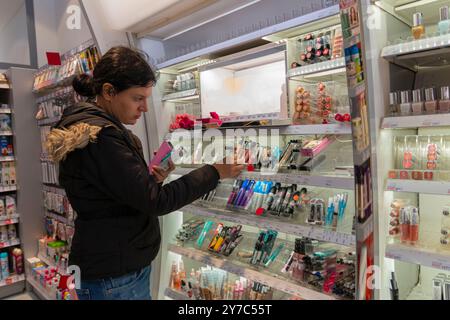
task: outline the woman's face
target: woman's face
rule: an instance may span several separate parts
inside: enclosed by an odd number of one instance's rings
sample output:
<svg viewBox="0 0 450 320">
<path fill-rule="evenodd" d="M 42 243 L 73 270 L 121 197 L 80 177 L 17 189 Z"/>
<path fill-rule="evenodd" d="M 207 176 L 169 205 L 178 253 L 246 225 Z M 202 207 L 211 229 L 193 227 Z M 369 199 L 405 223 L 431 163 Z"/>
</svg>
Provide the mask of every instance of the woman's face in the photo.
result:
<svg viewBox="0 0 450 320">
<path fill-rule="evenodd" d="M 123 91 L 110 97 L 110 112 L 122 123 L 128 125 L 134 125 L 139 120 L 143 113 L 148 112 L 148 106 L 147 102 L 152 93 L 152 85 L 147 87 L 141 87 L 131 88 Z"/>
</svg>

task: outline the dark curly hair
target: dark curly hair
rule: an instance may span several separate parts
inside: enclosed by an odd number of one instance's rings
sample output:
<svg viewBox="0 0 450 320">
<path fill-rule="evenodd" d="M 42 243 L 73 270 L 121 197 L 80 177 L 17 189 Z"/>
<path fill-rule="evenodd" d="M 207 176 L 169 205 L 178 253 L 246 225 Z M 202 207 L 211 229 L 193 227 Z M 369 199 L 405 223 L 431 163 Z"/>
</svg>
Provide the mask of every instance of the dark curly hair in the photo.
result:
<svg viewBox="0 0 450 320">
<path fill-rule="evenodd" d="M 72 85 L 75 91 L 81 96 L 92 98 L 102 93 L 102 88 L 105 83 L 110 83 L 114 88 L 116 93 L 135 87 L 142 87 L 153 86 L 157 83 L 158 72 L 152 69 L 148 61 L 148 57 L 145 53 L 123 46 L 118 46 L 110 49 L 100 60 L 94 69 L 93 76 L 82 74 L 78 76 L 73 80 Z"/>
</svg>

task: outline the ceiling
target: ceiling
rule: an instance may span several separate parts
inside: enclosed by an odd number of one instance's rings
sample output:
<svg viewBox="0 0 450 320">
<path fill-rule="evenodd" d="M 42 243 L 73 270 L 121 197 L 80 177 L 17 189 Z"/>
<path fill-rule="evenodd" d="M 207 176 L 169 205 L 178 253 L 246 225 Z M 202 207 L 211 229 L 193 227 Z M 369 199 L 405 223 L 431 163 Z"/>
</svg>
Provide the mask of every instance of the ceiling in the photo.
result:
<svg viewBox="0 0 450 320">
<path fill-rule="evenodd" d="M 151 2 L 147 0 L 99 0 L 102 7 L 106 20 L 110 22 L 110 27 L 115 30 L 125 31 L 137 33 L 141 37 L 147 36 L 160 39 L 166 39 L 177 35 L 219 18 L 225 15 L 261 1 L 262 0 L 152 0 Z"/>
<path fill-rule="evenodd" d="M 13 0 L 15 1 L 7 0 L 0 0 L 0 31 L 19 13 L 20 9 L 24 6 L 25 2 L 24 0 Z"/>
</svg>

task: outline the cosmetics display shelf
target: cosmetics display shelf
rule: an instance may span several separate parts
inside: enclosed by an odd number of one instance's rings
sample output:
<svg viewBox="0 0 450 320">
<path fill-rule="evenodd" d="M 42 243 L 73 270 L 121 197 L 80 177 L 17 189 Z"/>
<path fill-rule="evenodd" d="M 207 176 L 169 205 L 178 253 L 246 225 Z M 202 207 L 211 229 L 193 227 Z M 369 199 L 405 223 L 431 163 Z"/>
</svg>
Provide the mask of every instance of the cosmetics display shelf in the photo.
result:
<svg viewBox="0 0 450 320">
<path fill-rule="evenodd" d="M 331 60 L 304 66 L 289 70 L 287 75 L 289 79 L 293 80 L 297 77 L 301 77 L 308 76 L 315 77 L 319 75 L 333 74 L 338 73 L 346 73 L 345 62 L 345 58 L 338 58 L 340 59 Z"/>
<path fill-rule="evenodd" d="M 261 228 L 274 230 L 282 233 L 319 240 L 346 246 L 354 246 L 356 243 L 355 235 L 343 233 L 320 227 L 295 224 L 288 221 L 277 221 L 274 219 L 269 219 L 253 215 L 218 209 L 207 208 L 196 205 L 188 205 L 181 209 L 180 211 L 194 215 L 209 218 L 213 218 L 239 224 Z"/>
<path fill-rule="evenodd" d="M 325 188 L 331 188 L 354 191 L 354 181 L 353 177 L 341 176 L 330 176 L 308 175 L 304 175 L 293 173 L 278 173 L 274 174 L 270 173 L 254 172 L 243 172 L 238 179 L 248 179 L 252 180 L 256 179 L 260 179 L 288 184 L 299 184 L 297 185 Z M 176 175 L 185 175 L 196 169 L 194 168 L 178 168 L 171 174 Z"/>
<path fill-rule="evenodd" d="M 433 268 L 446 271 L 450 271 L 450 250 L 442 250 L 421 248 L 416 245 L 416 246 L 407 245 L 403 244 L 389 244 L 386 246 L 386 250 L 385 257 L 405 262 L 416 264 Z"/>
<path fill-rule="evenodd" d="M 10 192 L 15 191 L 17 190 L 17 186 L 13 185 L 15 186 L 6 186 L 0 187 L 0 193 Z"/>
<path fill-rule="evenodd" d="M 199 89 L 193 89 L 189 90 L 173 93 L 166 95 L 162 98 L 162 101 L 169 101 L 167 102 L 174 101 L 183 101 L 199 99 L 200 98 L 199 93 Z"/>
<path fill-rule="evenodd" d="M 7 217 L 7 219 L 0 220 L 0 226 L 5 226 L 19 223 L 19 216 L 17 213 L 16 215 L 9 217 Z"/>
<path fill-rule="evenodd" d="M 11 108 L 0 108 L 0 114 L 11 114 L 12 112 Z"/>
<path fill-rule="evenodd" d="M 178 300 L 182 301 L 185 300 L 191 300 L 187 295 L 183 293 L 176 290 L 170 288 L 166 288 L 165 292 L 164 290 L 164 295 L 169 298 L 173 300 Z"/>
<path fill-rule="evenodd" d="M 13 136 L 13 132 L 11 131 L 0 131 L 0 136 Z"/>
<path fill-rule="evenodd" d="M 15 161 L 15 157 L 13 156 L 7 156 L 5 157 L 0 157 L 0 162 L 10 162 Z"/>
<path fill-rule="evenodd" d="M 169 245 L 167 250 L 193 260 L 215 267 L 246 278 L 251 281 L 258 282 L 284 292 L 300 297 L 305 300 L 338 300 L 334 296 L 325 294 L 296 284 L 259 271 L 253 270 L 248 267 L 244 267 L 231 261 L 221 258 L 216 257 L 203 251 L 197 249 L 182 247 L 174 245 Z"/>
<path fill-rule="evenodd" d="M 46 210 L 45 216 L 56 220 L 66 225 L 70 226 L 74 226 L 74 224 L 73 222 L 69 222 L 69 220 L 65 217 L 61 215 L 54 213 L 48 210 Z"/>
<path fill-rule="evenodd" d="M 19 282 L 25 281 L 25 275 L 23 274 L 19 275 L 13 275 L 4 280 L 0 280 L 0 287 L 2 287 L 12 285 Z"/>
<path fill-rule="evenodd" d="M 401 129 L 414 128 L 437 127 L 450 126 L 450 113 L 446 114 L 436 114 L 412 116 L 394 117 L 387 117 L 383 119 L 382 124 L 382 129 Z"/>
<path fill-rule="evenodd" d="M 48 118 L 44 119 L 38 120 L 38 126 L 46 126 L 56 124 L 61 118 L 61 116 L 59 116 L 57 117 Z"/>
<path fill-rule="evenodd" d="M 253 129 L 279 129 L 279 134 L 287 136 L 292 135 L 318 135 L 325 134 L 348 135 L 352 134 L 351 124 L 337 123 L 335 124 L 304 125 L 290 125 L 286 124 L 278 125 L 261 126 L 249 127 L 242 126 L 238 127 L 224 127 L 214 128 L 219 130 L 240 129 L 244 130 Z M 184 130 L 184 131 L 172 133 L 168 133 L 165 137 L 165 140 L 170 141 L 172 137 L 183 136 L 183 138 L 187 131 L 192 137 L 194 134 L 194 130 Z M 258 120 L 256 119 L 248 120 L 253 121 Z"/>
<path fill-rule="evenodd" d="M 382 51 L 382 57 L 391 62 L 404 66 L 415 69 L 420 66 L 426 64 L 430 65 L 430 61 L 437 63 L 442 66 L 443 57 L 450 56 L 450 34 L 445 34 L 437 36 L 410 41 L 385 47 Z"/>
<path fill-rule="evenodd" d="M 45 300 L 54 300 L 44 288 L 36 281 L 30 277 L 27 277 L 27 282 L 40 297 Z"/>
<path fill-rule="evenodd" d="M 52 261 L 48 258 L 43 256 L 44 255 L 39 254 L 37 258 L 43 262 L 47 265 L 51 267 L 54 267 L 58 269 L 55 263 L 51 262 Z"/>
<path fill-rule="evenodd" d="M 388 179 L 386 185 L 386 191 L 402 192 L 413 193 L 418 193 L 436 195 L 450 195 L 450 181 L 428 181 L 410 180 L 406 180 Z"/>
<path fill-rule="evenodd" d="M 51 92 L 50 91 L 71 85 L 71 84 L 76 76 L 78 75 L 76 74 L 75 74 L 63 79 L 62 79 L 55 83 L 41 88 L 37 90 L 35 90 L 32 92 L 39 95 L 43 94 Z"/>
<path fill-rule="evenodd" d="M 0 242 L 0 249 L 6 248 L 14 246 L 20 245 L 20 242 L 21 243 L 19 239 L 14 239 L 16 240 L 11 240 L 4 242 Z"/>
</svg>

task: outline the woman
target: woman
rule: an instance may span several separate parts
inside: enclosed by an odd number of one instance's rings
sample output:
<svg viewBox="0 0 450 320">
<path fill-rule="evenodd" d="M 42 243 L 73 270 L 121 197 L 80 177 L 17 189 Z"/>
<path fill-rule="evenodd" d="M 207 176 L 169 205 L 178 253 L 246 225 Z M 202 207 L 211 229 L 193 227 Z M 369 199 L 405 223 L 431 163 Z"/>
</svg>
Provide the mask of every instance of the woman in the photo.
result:
<svg viewBox="0 0 450 320">
<path fill-rule="evenodd" d="M 64 188 L 71 204 L 78 215 L 75 224 L 75 232 L 68 264 L 81 267 L 81 288 L 77 292 L 80 300 L 150 299 L 150 264 L 159 251 L 161 239 L 158 218 L 191 203 L 216 187 L 220 179 L 237 177 L 244 167 L 235 165 L 208 165 L 164 186 L 162 184 L 174 167 L 172 162 L 167 172 L 158 167 L 151 168 L 150 173 L 142 151 L 141 142 L 124 125 L 134 125 L 148 108 L 147 103 L 157 78 L 143 55 L 127 47 L 115 47 L 106 53 L 96 66 L 92 77 L 82 75 L 73 80 L 73 87 L 79 95 L 91 98 L 89 103 L 80 103 L 64 112 L 62 119 L 49 134 L 47 144 L 49 155 L 60 164 L 59 182 Z"/>
</svg>

